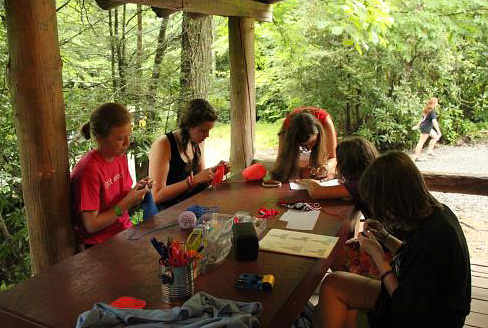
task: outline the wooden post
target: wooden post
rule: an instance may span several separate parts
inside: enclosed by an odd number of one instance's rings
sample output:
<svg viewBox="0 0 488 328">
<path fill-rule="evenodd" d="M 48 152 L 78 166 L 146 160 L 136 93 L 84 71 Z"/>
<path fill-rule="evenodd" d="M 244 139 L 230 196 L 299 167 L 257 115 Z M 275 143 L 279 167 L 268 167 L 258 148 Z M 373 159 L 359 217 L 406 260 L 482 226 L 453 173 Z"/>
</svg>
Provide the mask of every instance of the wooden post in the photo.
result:
<svg viewBox="0 0 488 328">
<path fill-rule="evenodd" d="M 231 85 L 231 153 L 230 160 L 233 171 L 239 171 L 250 165 L 254 155 L 254 144 L 255 138 L 256 116 L 255 85 L 254 44 L 254 20 L 250 18 L 229 17 L 228 21 L 229 27 L 229 49 L 230 63 Z"/>
<path fill-rule="evenodd" d="M 23 193 L 28 224 L 32 269 L 35 274 L 60 261 L 74 254 L 75 246 L 71 221 L 71 205 L 69 183 L 69 170 L 61 70 L 62 64 L 58 44 L 55 0 L 5 0 L 10 61 L 9 76 L 11 99 L 14 110 L 21 164 Z"/>
</svg>

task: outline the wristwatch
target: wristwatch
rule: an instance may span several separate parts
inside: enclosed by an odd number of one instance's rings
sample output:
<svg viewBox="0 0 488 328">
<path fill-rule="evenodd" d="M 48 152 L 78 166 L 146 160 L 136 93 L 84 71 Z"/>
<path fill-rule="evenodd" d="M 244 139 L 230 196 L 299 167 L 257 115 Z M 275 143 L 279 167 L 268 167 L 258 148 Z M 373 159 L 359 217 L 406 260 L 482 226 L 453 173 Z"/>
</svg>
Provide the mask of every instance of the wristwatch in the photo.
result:
<svg viewBox="0 0 488 328">
<path fill-rule="evenodd" d="M 119 205 L 115 205 L 113 208 L 116 216 L 119 217 L 121 217 L 123 213 L 122 209 Z"/>
</svg>

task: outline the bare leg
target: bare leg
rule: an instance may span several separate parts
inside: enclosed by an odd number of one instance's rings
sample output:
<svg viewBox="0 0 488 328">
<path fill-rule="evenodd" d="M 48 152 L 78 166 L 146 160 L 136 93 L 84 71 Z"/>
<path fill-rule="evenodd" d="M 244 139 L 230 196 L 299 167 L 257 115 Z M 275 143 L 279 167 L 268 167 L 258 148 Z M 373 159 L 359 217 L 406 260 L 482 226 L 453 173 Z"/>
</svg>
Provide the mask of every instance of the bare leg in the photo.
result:
<svg viewBox="0 0 488 328">
<path fill-rule="evenodd" d="M 381 286 L 379 281 L 351 273 L 345 272 L 334 272 L 326 276 L 321 287 L 319 302 L 315 312 L 313 326 L 317 328 L 351 328 L 355 327 L 356 317 L 356 313 L 355 309 L 373 310 L 381 289 Z"/>
<path fill-rule="evenodd" d="M 415 154 L 413 158 L 413 160 L 414 160 L 420 157 L 421 153 L 421 151 L 425 142 L 429 136 L 429 134 L 423 134 L 423 132 L 420 136 L 418 143 L 415 149 Z"/>
<path fill-rule="evenodd" d="M 439 140 L 439 136 L 433 128 L 430 133 L 431 140 L 430 141 L 428 147 L 428 154 L 433 154 L 434 147 L 438 140 Z"/>
</svg>

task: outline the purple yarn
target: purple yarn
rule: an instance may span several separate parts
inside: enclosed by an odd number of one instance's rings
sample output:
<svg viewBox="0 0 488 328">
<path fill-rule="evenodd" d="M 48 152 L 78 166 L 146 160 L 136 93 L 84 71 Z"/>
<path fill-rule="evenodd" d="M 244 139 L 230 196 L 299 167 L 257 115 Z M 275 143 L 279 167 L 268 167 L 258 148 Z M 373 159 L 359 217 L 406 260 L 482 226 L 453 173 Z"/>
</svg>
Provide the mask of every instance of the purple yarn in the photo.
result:
<svg viewBox="0 0 488 328">
<path fill-rule="evenodd" d="M 204 214 L 216 212 L 220 209 L 217 207 L 207 207 L 196 205 L 194 205 L 189 207 L 185 210 L 193 212 L 196 215 L 197 219 L 200 219 Z"/>
</svg>

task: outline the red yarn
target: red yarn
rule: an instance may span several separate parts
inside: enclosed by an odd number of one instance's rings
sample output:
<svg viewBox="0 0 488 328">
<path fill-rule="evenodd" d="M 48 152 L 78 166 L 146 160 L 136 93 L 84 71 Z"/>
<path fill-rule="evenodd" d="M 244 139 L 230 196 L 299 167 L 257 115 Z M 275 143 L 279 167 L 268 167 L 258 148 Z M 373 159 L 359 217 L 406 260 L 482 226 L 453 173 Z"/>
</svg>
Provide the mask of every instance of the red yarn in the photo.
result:
<svg viewBox="0 0 488 328">
<path fill-rule="evenodd" d="M 246 168 L 242 171 L 242 176 L 245 182 L 246 181 L 257 181 L 263 179 L 266 175 L 267 172 L 265 167 L 261 164 L 260 163 L 256 163 Z"/>
<path fill-rule="evenodd" d="M 212 181 L 212 186 L 214 186 L 222 182 L 224 176 L 225 170 L 225 166 L 222 164 L 216 168 L 214 177 Z"/>
</svg>

